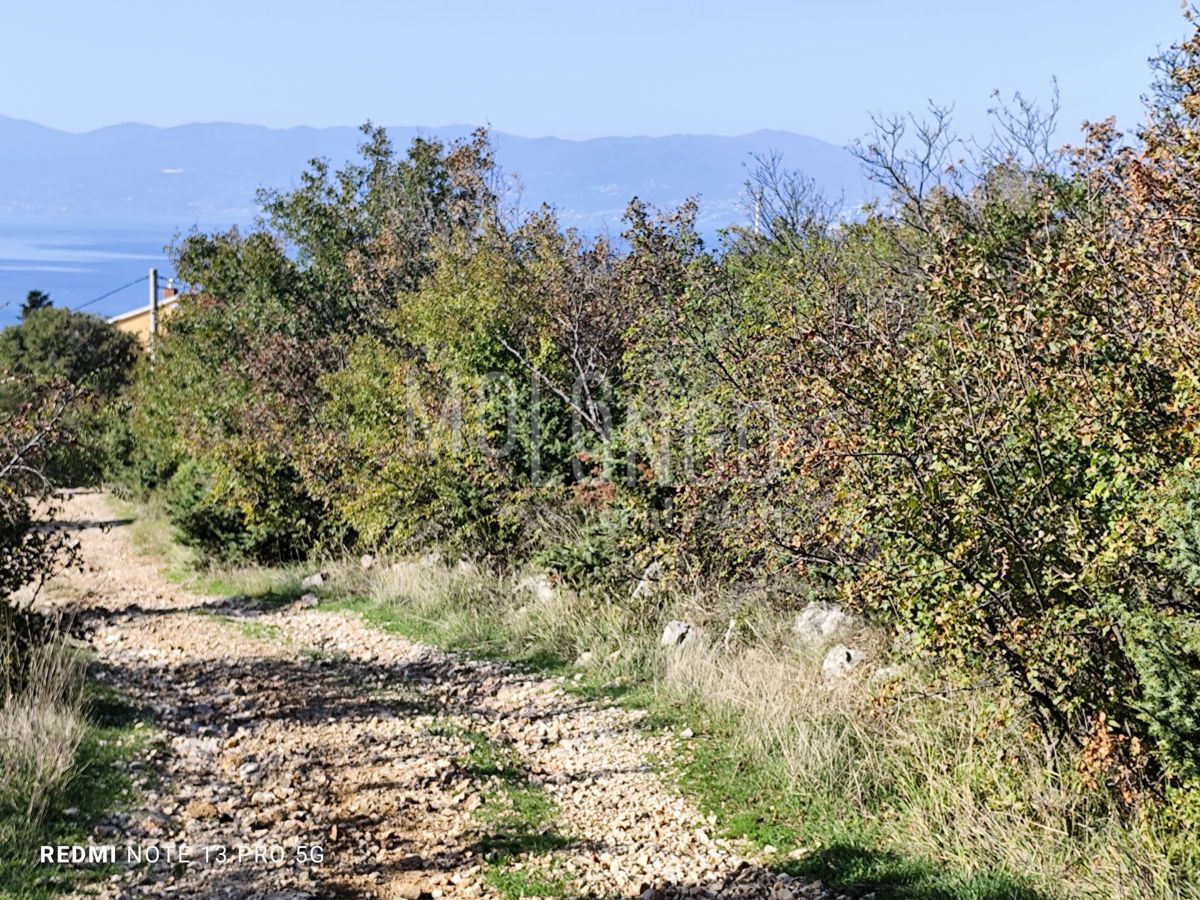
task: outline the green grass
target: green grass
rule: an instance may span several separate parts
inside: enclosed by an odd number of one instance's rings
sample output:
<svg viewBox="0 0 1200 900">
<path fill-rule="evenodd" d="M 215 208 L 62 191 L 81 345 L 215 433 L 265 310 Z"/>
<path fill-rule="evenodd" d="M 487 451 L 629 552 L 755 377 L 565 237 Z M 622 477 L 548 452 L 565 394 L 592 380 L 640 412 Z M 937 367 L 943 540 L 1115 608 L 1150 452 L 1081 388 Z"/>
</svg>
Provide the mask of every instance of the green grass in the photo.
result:
<svg viewBox="0 0 1200 900">
<path fill-rule="evenodd" d="M 768 867 L 823 884 L 851 897 L 873 897 L 882 900 L 958 900 L 1035 900 L 1046 897 L 1016 875 L 999 871 L 959 873 L 936 861 L 883 848 L 885 842 L 876 825 L 833 797 L 817 797 L 795 790 L 786 772 L 739 748 L 736 734 L 720 728 L 692 740 L 680 751 L 676 774 L 683 789 L 697 800 L 702 812 L 716 814 L 723 836 L 747 839 L 760 848 L 771 847 L 777 849 Z"/>
<path fill-rule="evenodd" d="M 265 623 L 241 616 L 225 614 L 216 609 L 198 609 L 191 611 L 192 615 L 219 622 L 236 630 L 248 638 L 266 641 L 273 641 L 284 640 L 283 634 L 278 626 L 272 623 Z"/>
<path fill-rule="evenodd" d="M 275 641 L 281 639 L 281 632 L 278 626 L 270 623 L 262 623 L 251 620 L 237 618 L 225 617 L 227 621 L 231 622 L 247 637 L 254 639 L 268 641 Z"/>
<path fill-rule="evenodd" d="M 346 596 L 334 598 L 320 606 L 322 610 L 354 613 L 376 628 L 418 642 L 492 661 L 504 661 L 519 668 L 549 675 L 562 675 L 571 672 L 570 662 L 574 657 L 560 648 L 556 650 L 533 641 L 516 640 L 488 616 L 453 608 L 419 611 L 401 604 L 392 604 L 363 597 Z"/>
<path fill-rule="evenodd" d="M 510 869 L 498 864 L 492 864 L 485 872 L 485 880 L 506 900 L 522 900 L 529 897 L 563 898 L 572 896 L 570 879 L 553 871 L 546 873 Z"/>
<path fill-rule="evenodd" d="M 553 860 L 538 859 L 571 845 L 574 841 L 556 831 L 557 806 L 543 787 L 531 783 L 519 754 L 478 732 L 451 727 L 440 729 L 440 733 L 455 736 L 469 745 L 468 753 L 460 763 L 464 771 L 488 789 L 484 802 L 474 814 L 480 833 L 477 849 L 489 863 L 484 878 L 505 898 L 516 900 L 525 896 L 570 897 L 570 880 L 553 872 Z"/>
<path fill-rule="evenodd" d="M 105 815 L 131 807 L 149 776 L 138 772 L 136 761 L 156 738 L 153 731 L 144 726 L 140 713 L 127 700 L 114 691 L 89 681 L 85 688 L 83 709 L 87 722 L 85 733 L 76 753 L 74 771 L 58 795 L 53 798 L 49 813 L 39 822 L 30 824 L 22 811 L 0 810 L 0 896 L 17 900 L 35 900 L 58 896 L 62 893 L 108 877 L 116 871 L 115 867 L 95 866 L 76 868 L 36 864 L 37 848 L 43 844 L 84 844 L 92 826 Z"/>
</svg>

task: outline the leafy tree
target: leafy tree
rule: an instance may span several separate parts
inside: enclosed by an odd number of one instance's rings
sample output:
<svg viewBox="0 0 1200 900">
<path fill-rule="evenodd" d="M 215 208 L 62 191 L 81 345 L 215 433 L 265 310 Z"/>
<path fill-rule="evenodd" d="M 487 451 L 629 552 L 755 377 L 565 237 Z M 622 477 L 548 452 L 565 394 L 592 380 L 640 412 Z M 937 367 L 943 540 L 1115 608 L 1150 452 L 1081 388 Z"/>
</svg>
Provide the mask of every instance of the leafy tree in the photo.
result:
<svg viewBox="0 0 1200 900">
<path fill-rule="evenodd" d="M 134 335 L 120 331 L 100 317 L 47 306 L 36 306 L 25 314 L 21 323 L 0 331 L 0 370 L 43 380 L 61 380 L 105 398 L 115 396 L 129 381 L 140 348 Z"/>
<path fill-rule="evenodd" d="M 71 439 L 62 422 L 71 401 L 71 392 L 37 383 L 29 387 L 27 402 L 18 410 L 0 407 L 0 670 L 4 673 L 0 683 L 4 688 L 20 688 L 26 676 L 31 653 L 54 633 L 46 619 L 32 608 L 40 587 L 51 574 L 74 558 L 75 548 L 68 535 L 52 526 L 53 486 L 44 470 L 60 446 Z M 14 596 L 17 591 L 32 585 L 34 589 L 20 603 Z M 0 692 L 0 707 L 7 699 Z M 15 376 L 7 375 L 4 380 L 11 383 Z"/>
<path fill-rule="evenodd" d="M 15 416 L 36 400 L 41 391 L 53 388 L 65 391 L 71 400 L 61 419 L 69 439 L 56 441 L 43 470 L 58 486 L 96 483 L 108 461 L 103 436 L 110 423 L 112 405 L 131 380 L 140 349 L 135 337 L 92 315 L 46 306 L 31 310 L 19 324 L 0 331 L 0 372 L 10 377 L 0 386 L 0 407 Z"/>
<path fill-rule="evenodd" d="M 136 396 L 163 412 L 165 420 L 134 413 L 135 441 L 172 456 L 138 460 L 131 469 L 156 480 L 171 479 L 178 464 L 198 457 L 185 484 L 177 479 L 179 523 L 219 522 L 245 529 L 245 539 L 207 540 L 209 548 L 271 558 L 301 556 L 322 540 L 333 540 L 342 527 L 319 494 L 326 477 L 309 463 L 326 443 L 339 437 L 313 431 L 324 396 L 323 379 L 341 370 L 356 339 L 374 336 L 405 342 L 386 322 L 400 292 L 413 290 L 431 270 L 433 244 L 453 228 L 470 230 L 493 212 L 492 163 L 485 135 L 448 147 L 436 142 L 416 141 L 404 158 L 397 157 L 383 130 L 366 127 L 360 160 L 334 172 L 324 160 L 313 161 L 296 191 L 262 193 L 266 226 L 251 233 L 192 234 L 173 248 L 177 273 L 196 288 L 182 303 L 162 344 L 159 364 L 147 370 Z M 198 519 L 183 514 L 190 497 L 211 509 Z"/>
<path fill-rule="evenodd" d="M 37 310 L 51 306 L 51 299 L 48 293 L 36 289 L 28 292 L 25 300 L 22 306 L 21 313 L 22 319 L 26 318 L 29 314 Z"/>
</svg>

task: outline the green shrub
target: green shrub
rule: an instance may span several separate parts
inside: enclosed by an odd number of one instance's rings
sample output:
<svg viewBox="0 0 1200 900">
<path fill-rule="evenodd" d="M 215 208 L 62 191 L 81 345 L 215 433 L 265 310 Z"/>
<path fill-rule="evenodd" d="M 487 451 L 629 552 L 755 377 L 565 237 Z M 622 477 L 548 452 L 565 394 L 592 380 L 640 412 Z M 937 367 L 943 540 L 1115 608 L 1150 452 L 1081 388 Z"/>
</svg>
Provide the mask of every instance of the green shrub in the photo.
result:
<svg viewBox="0 0 1200 900">
<path fill-rule="evenodd" d="M 1160 753 L 1169 774 L 1183 781 L 1197 782 L 1200 777 L 1200 629 L 1194 621 L 1180 621 L 1164 615 L 1147 614 L 1126 630 L 1140 689 L 1140 709 L 1149 736 Z"/>
<path fill-rule="evenodd" d="M 13 414 L 31 401 L 39 390 L 51 385 L 62 387 L 67 404 L 60 421 L 64 430 L 43 461 L 43 473 L 58 486 L 81 486 L 98 484 L 106 467 L 105 433 L 112 405 L 130 381 L 140 350 L 135 336 L 121 332 L 99 317 L 50 306 L 39 306 L 30 310 L 19 324 L 0 331 L 0 372 L 10 377 L 0 384 L 0 404 Z"/>
<path fill-rule="evenodd" d="M 58 379 L 102 398 L 112 398 L 129 383 L 134 364 L 140 354 L 136 336 L 120 331 L 100 317 L 47 305 L 29 312 L 20 323 L 0 331 L 0 370 L 45 379 Z"/>
<path fill-rule="evenodd" d="M 164 503 L 170 521 L 180 530 L 181 538 L 186 544 L 197 547 L 219 558 L 240 556 L 246 552 L 249 543 L 246 522 L 240 511 L 216 491 L 213 476 L 198 461 L 190 460 L 179 466 L 165 486 Z"/>
<path fill-rule="evenodd" d="M 479 452 L 477 442 L 483 434 L 479 406 L 464 389 L 418 369 L 401 354 L 376 341 L 365 338 L 356 345 L 344 370 L 324 380 L 329 396 L 318 417 L 320 442 L 309 445 L 306 456 L 307 483 L 366 546 L 404 551 L 437 544 L 473 556 L 495 552 L 507 544 L 507 525 L 501 511 L 503 472 Z"/>
<path fill-rule="evenodd" d="M 543 548 L 531 557 L 538 567 L 557 574 L 569 585 L 579 590 L 606 587 L 628 590 L 640 577 L 639 564 L 644 567 L 650 561 L 638 559 L 638 553 L 643 549 L 641 537 L 632 523 L 633 513 L 628 508 L 605 509 L 588 515 L 581 524 L 560 520 L 556 532 L 544 536 L 540 542 Z"/>
<path fill-rule="evenodd" d="M 328 532 L 322 508 L 303 492 L 298 477 L 284 467 L 277 469 L 268 461 L 262 460 L 253 467 L 254 481 L 247 482 L 239 477 L 238 470 L 215 461 L 187 460 L 180 464 L 165 486 L 164 501 L 169 518 L 180 530 L 182 540 L 213 558 L 227 560 L 284 561 L 306 558 Z"/>
</svg>

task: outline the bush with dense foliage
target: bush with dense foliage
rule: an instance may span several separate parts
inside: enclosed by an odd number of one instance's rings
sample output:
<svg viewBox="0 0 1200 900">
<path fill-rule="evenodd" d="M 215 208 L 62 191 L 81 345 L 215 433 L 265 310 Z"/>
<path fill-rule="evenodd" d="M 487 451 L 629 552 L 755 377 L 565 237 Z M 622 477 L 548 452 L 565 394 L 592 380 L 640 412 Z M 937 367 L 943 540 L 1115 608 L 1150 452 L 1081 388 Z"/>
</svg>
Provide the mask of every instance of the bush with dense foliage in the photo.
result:
<svg viewBox="0 0 1200 900">
<path fill-rule="evenodd" d="M 45 475 L 60 486 L 80 486 L 98 483 L 107 465 L 106 434 L 112 421 L 111 406 L 131 381 L 140 350 L 135 336 L 121 332 L 102 318 L 49 305 L 47 297 L 32 291 L 41 298 L 27 308 L 20 323 L 0 331 L 0 371 L 7 379 L 0 387 L 0 406 L 12 415 L 31 402 L 41 390 L 54 386 L 71 391 L 71 401 L 62 419 L 67 439 L 58 442 L 44 468 Z"/>
<path fill-rule="evenodd" d="M 75 546 L 66 533 L 47 524 L 53 509 L 53 484 L 44 473 L 48 464 L 69 440 L 69 432 L 63 424 L 73 396 L 67 391 L 38 384 L 18 383 L 15 376 L 7 376 L 4 386 L 19 390 L 28 399 L 16 410 L 0 407 L 0 708 L 6 703 L 6 692 L 22 690 L 32 658 L 56 634 L 49 621 L 32 607 L 39 588 L 55 570 L 71 561 Z"/>
</svg>

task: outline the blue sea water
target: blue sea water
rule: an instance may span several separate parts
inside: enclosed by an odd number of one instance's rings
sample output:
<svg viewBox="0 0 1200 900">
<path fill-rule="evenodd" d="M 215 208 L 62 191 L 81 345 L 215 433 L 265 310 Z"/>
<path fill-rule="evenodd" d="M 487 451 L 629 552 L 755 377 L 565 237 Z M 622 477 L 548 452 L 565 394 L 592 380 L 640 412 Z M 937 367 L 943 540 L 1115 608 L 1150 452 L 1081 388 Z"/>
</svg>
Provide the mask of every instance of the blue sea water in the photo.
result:
<svg viewBox="0 0 1200 900">
<path fill-rule="evenodd" d="M 147 275 L 149 268 L 157 268 L 163 283 L 174 274 L 164 251 L 176 233 L 170 226 L 152 225 L 114 228 L 66 223 L 27 224 L 11 220 L 0 220 L 0 328 L 19 320 L 21 304 L 29 290 L 36 289 L 49 293 L 55 305 L 75 309 L 116 288 Z M 148 301 L 148 283 L 142 281 L 87 307 L 88 312 L 109 316 L 146 305 Z"/>
</svg>

